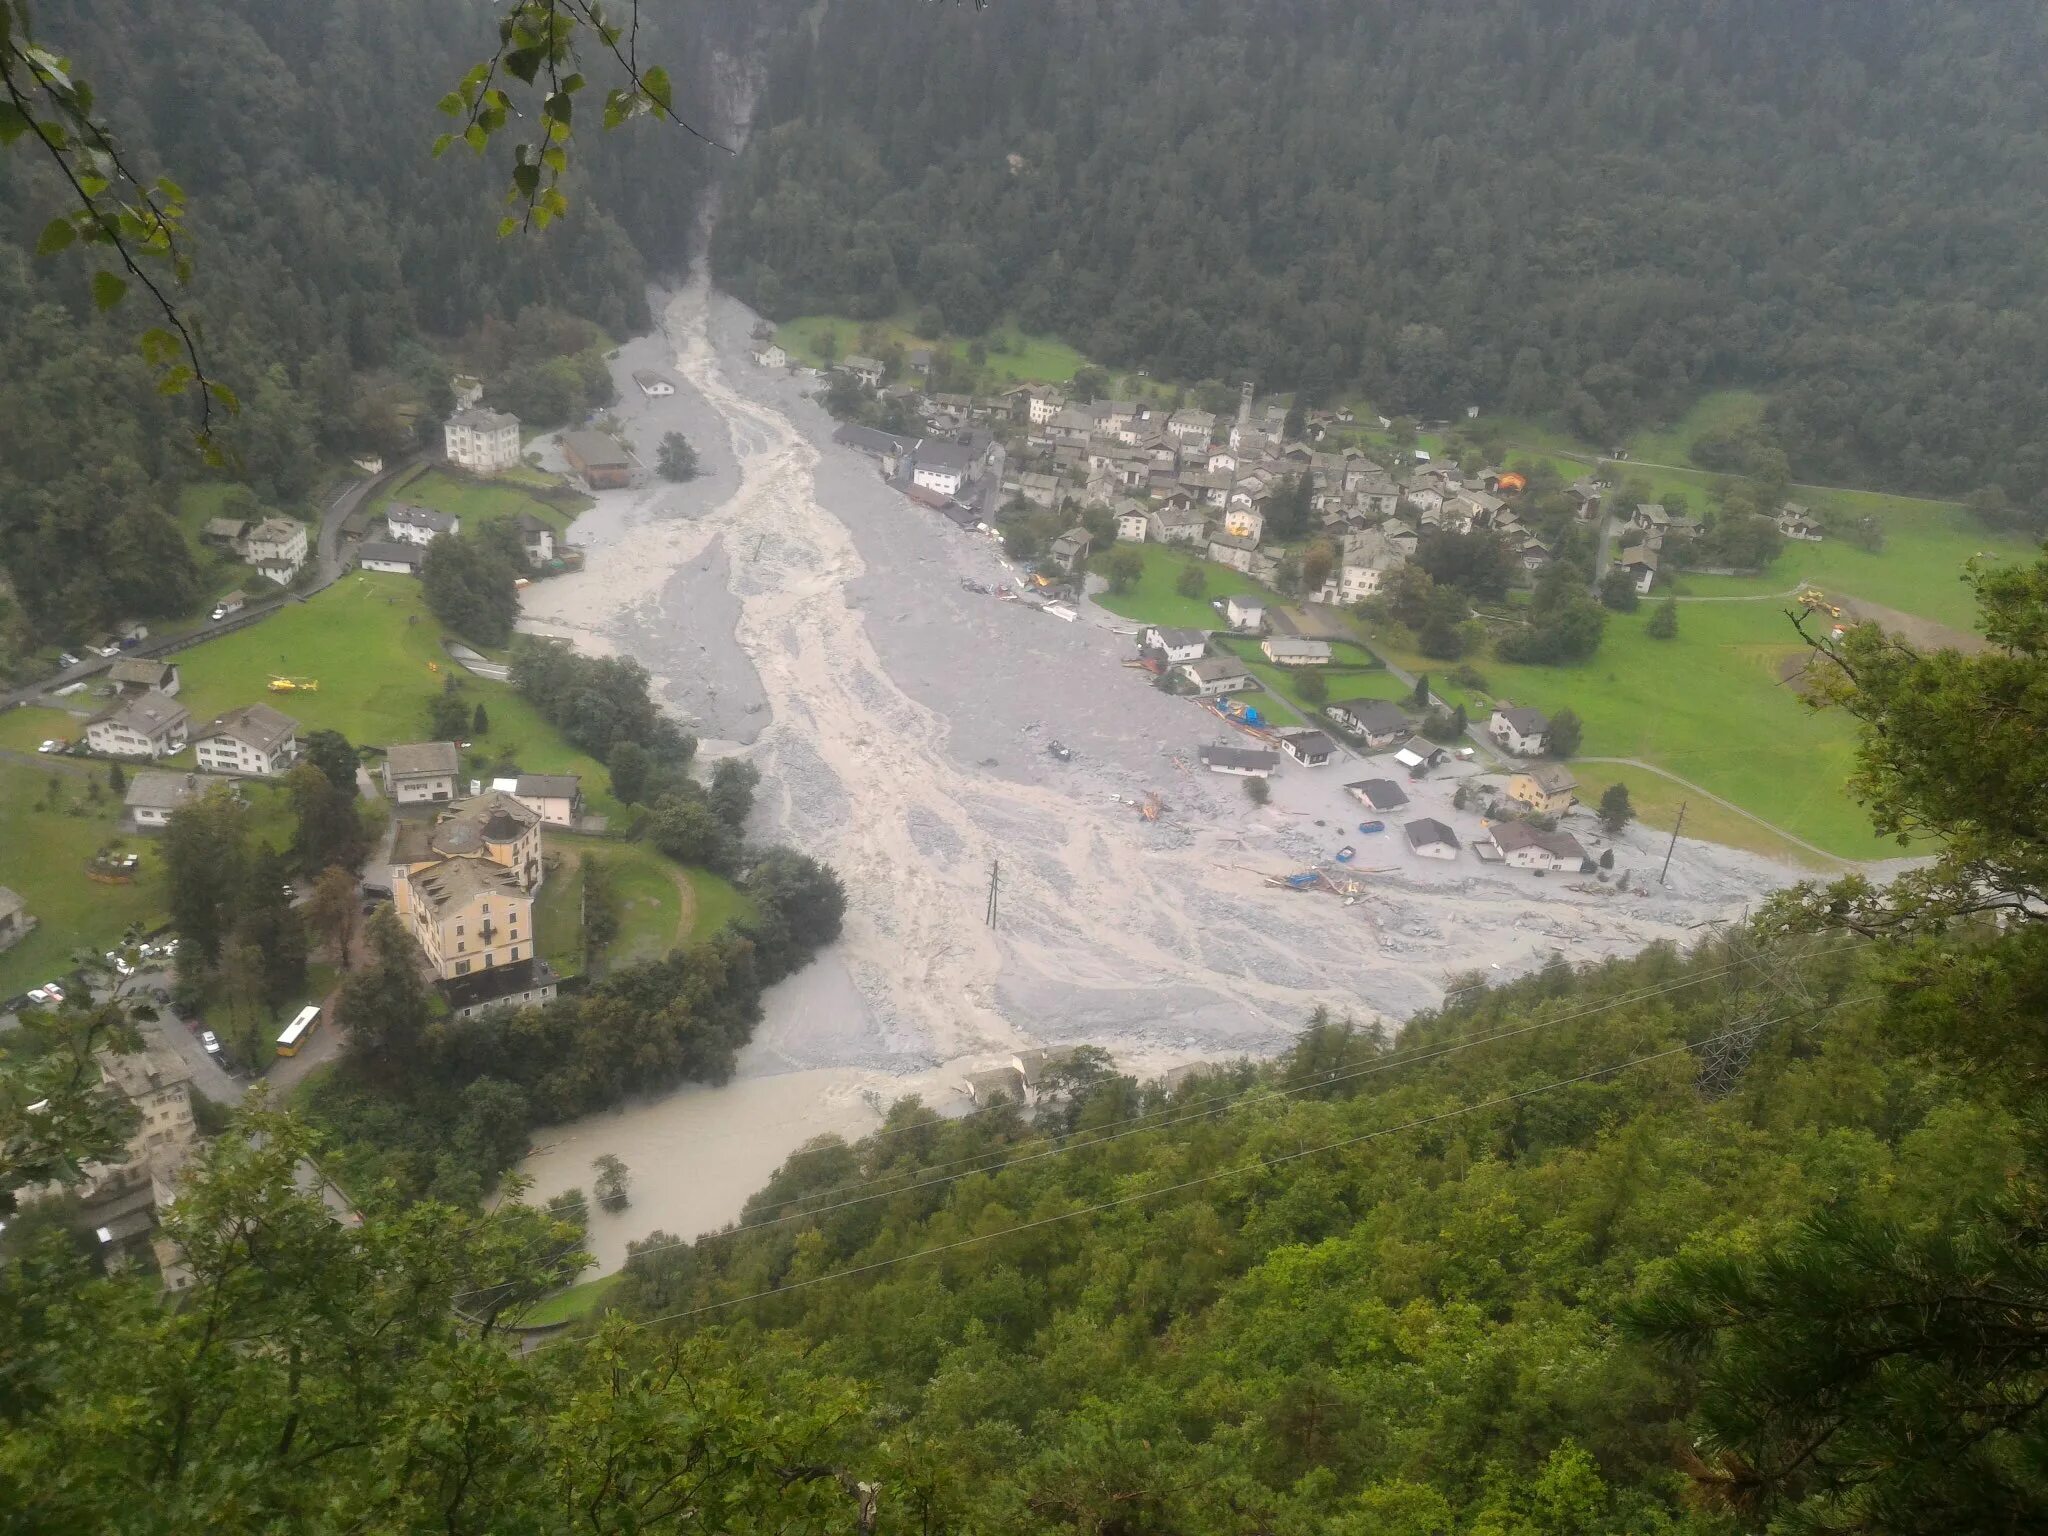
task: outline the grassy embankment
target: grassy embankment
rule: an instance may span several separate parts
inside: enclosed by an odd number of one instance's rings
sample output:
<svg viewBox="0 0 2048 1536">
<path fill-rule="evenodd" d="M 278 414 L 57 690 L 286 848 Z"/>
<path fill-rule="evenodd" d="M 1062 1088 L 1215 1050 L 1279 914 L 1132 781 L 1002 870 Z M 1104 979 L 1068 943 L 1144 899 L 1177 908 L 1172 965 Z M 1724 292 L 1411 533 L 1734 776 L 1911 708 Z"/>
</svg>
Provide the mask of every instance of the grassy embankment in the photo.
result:
<svg viewBox="0 0 2048 1536">
<path fill-rule="evenodd" d="M 536 904 L 536 925 L 543 957 L 564 974 L 578 974 L 587 968 L 580 910 L 583 860 L 597 857 L 608 867 L 619 914 L 619 932 L 602 957 L 607 968 L 660 957 L 677 947 L 709 936 L 727 923 L 752 913 L 750 900 L 727 880 L 707 870 L 681 865 L 648 845 L 550 832 L 546 846 L 553 862 Z"/>
</svg>

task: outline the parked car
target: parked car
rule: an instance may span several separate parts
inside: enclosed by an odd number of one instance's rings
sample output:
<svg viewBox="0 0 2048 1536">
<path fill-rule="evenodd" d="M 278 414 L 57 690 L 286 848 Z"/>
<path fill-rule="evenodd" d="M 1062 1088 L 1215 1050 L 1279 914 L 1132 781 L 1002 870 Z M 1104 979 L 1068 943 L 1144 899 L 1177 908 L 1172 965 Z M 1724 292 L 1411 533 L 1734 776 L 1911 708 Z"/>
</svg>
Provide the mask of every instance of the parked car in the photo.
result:
<svg viewBox="0 0 2048 1536">
<path fill-rule="evenodd" d="M 53 981 L 40 987 L 31 989 L 27 995 L 31 1001 L 44 1006 L 52 1006 L 61 1005 L 65 997 L 64 991 L 59 983 Z"/>
<path fill-rule="evenodd" d="M 210 1030 L 202 1030 L 200 1037 L 202 1046 L 209 1055 L 217 1056 L 221 1054 L 221 1044 L 216 1034 Z"/>
<path fill-rule="evenodd" d="M 210 612 L 209 619 L 213 622 L 218 622 L 227 617 L 228 611 L 223 605 L 216 605 Z"/>
<path fill-rule="evenodd" d="M 60 752 L 66 747 L 66 742 L 60 739 L 45 739 L 39 744 L 38 752 L 44 754 L 51 754 Z"/>
</svg>

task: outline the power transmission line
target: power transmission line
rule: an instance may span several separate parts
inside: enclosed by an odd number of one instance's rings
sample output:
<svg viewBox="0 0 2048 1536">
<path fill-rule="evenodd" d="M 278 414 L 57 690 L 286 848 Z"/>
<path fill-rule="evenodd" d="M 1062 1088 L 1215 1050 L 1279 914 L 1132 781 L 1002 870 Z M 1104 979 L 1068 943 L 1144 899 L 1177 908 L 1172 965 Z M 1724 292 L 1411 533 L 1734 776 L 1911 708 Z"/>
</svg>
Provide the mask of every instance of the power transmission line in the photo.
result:
<svg viewBox="0 0 2048 1536">
<path fill-rule="evenodd" d="M 1006 1157 L 1009 1148 L 993 1148 L 958 1159 L 910 1171 L 909 1179 L 872 1195 L 804 1209 L 768 1219 L 638 1250 L 637 1256 L 738 1236 L 919 1190 L 946 1185 L 978 1173 L 998 1173 L 1015 1166 L 1104 1145 L 1147 1131 L 1168 1129 L 1191 1120 L 1220 1117 L 1235 1108 L 1263 1104 L 1381 1072 L 1441 1058 L 1471 1048 L 1537 1032 L 1700 985 L 1758 962 L 1732 945 L 1733 962 L 1674 981 L 1626 993 L 1598 1005 L 1483 1036 L 1471 1037 L 1406 1055 L 1374 1058 L 1347 1071 L 1332 1070 L 1313 1080 L 1262 1094 L 1220 1094 L 1190 1105 L 1171 1106 L 1171 1115 L 1142 1112 L 1090 1129 L 1095 1132 L 1112 1131 Z M 1701 1081 L 1704 1092 L 1734 1050 L 1745 1064 L 1761 1027 L 1749 1026 L 1729 1032 L 1726 1043 L 1703 1064 Z M 889 1173 L 810 1192 L 759 1209 L 769 1211 L 900 1180 L 904 1175 Z M 1871 940 L 1857 938 L 1799 957 L 1816 959 L 1868 946 Z M 968 1116 L 889 1129 L 893 1133 L 958 1124 Z M 454 1302 L 518 1284 L 509 1281 L 456 1294 Z M 580 1237 L 537 1262 L 550 1263 L 581 1245 Z M 588 1210 L 587 1200 L 559 1208 L 558 1215 Z M 918 1177 L 952 1168 L 962 1169 L 938 1178 Z M 1313 1026 L 1297 1033 L 1303 1037 L 1315 1031 Z"/>
<path fill-rule="evenodd" d="M 1175 1106 L 1173 1115 L 1140 1114 L 1089 1129 L 1113 1134 L 1080 1133 L 1056 1145 L 1008 1155 L 1009 1148 L 998 1148 L 911 1171 L 908 1180 L 871 1194 L 799 1210 L 688 1239 L 681 1239 L 636 1250 L 635 1257 L 753 1233 L 922 1190 L 940 1187 L 982 1173 L 992 1174 L 1198 1120 L 1218 1118 L 1240 1108 L 1249 1108 L 1404 1067 L 1436 1060 L 1473 1048 L 1539 1032 L 1630 1004 L 1679 991 L 1741 968 L 1731 964 L 1700 976 L 1625 995 L 1602 1005 L 1404 1055 L 1380 1057 L 1345 1070 L 1332 1070 L 1314 1079 L 1265 1093 L 1216 1095 L 1192 1105 Z M 892 1182 L 904 1175 L 886 1174 L 791 1198 L 761 1209 L 772 1210 Z M 1871 942 L 1858 939 L 1823 953 L 1835 953 Z M 925 1123 L 930 1128 L 953 1122 Z M 555 1255 L 573 1250 L 573 1243 Z"/>
<path fill-rule="evenodd" d="M 978 1235 L 643 1320 L 627 1319 L 631 1326 L 645 1328 L 704 1315 L 766 1298 L 785 1295 L 832 1281 L 853 1278 L 924 1259 L 1218 1182 L 1222 1179 L 1264 1171 L 1309 1158 L 1511 1104 L 1709 1046 L 1732 1035 L 1785 1022 L 1791 1014 L 1757 1024 L 1751 1021 L 1723 1034 L 1681 1044 L 1544 1084 L 1312 1147 L 1221 1170 Z M 1825 1013 L 1878 996 L 1873 993 L 1832 1004 Z"/>
</svg>

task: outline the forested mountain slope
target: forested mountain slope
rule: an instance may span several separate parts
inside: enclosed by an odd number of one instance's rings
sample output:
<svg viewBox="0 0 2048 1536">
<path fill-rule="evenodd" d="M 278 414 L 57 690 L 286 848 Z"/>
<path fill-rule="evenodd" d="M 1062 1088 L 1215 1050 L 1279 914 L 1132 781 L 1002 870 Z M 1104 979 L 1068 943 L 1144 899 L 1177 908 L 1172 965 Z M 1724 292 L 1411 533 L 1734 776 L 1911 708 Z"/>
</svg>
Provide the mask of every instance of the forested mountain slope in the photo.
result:
<svg viewBox="0 0 2048 1536">
<path fill-rule="evenodd" d="M 574 213 L 542 237 L 499 239 L 507 145 L 484 165 L 460 148 L 436 161 L 429 146 L 448 123 L 434 105 L 497 40 L 489 8 L 405 0 L 206 0 L 49 0 L 34 7 L 38 37 L 69 55 L 144 175 L 171 175 L 189 194 L 188 241 L 198 275 L 179 301 L 204 338 L 208 370 L 239 394 L 243 410 L 222 435 L 260 498 L 290 509 L 309 491 L 321 464 L 347 452 L 401 450 L 413 434 L 394 406 L 424 403 L 429 422 L 447 407 L 447 366 L 434 347 L 493 329 L 500 357 L 545 359 L 562 326 L 536 318 L 542 310 L 583 319 L 618 337 L 646 323 L 644 284 L 650 270 L 674 270 L 717 153 L 650 126 L 586 136 L 567 187 Z M 39 629 L 76 633 L 111 618 L 176 612 L 190 603 L 191 563 L 166 519 L 178 485 L 196 472 L 188 399 L 162 399 L 135 353 L 136 304 L 102 317 L 90 309 L 87 261 L 32 256 L 38 230 L 67 204 L 48 164 L 19 141 L 0 161 L 0 562 Z M 742 45 L 753 19 L 698 6 L 651 8 L 641 46 L 660 52 L 684 102 L 701 101 L 714 48 Z"/>
<path fill-rule="evenodd" d="M 826 3 L 812 28 L 785 35 L 714 244 L 720 278 L 776 317 L 821 309 L 869 317 L 912 301 L 971 334 L 1006 308 L 1111 362 L 1326 395 L 1358 384 L 1384 410 L 1448 415 L 1469 404 L 1558 413 L 1594 441 L 1678 411 L 1706 385 L 1768 385 L 1777 429 L 1802 477 L 1953 491 L 1996 481 L 2029 493 L 2048 469 L 2048 393 L 2038 364 L 2048 327 L 2039 253 L 2048 239 L 2048 14 L 2007 0 L 1831 6 L 1740 0 L 1643 5 L 1626 0 L 1459 0 L 1423 7 L 1322 0 L 1189 0 L 933 7 L 916 0 Z"/>
</svg>

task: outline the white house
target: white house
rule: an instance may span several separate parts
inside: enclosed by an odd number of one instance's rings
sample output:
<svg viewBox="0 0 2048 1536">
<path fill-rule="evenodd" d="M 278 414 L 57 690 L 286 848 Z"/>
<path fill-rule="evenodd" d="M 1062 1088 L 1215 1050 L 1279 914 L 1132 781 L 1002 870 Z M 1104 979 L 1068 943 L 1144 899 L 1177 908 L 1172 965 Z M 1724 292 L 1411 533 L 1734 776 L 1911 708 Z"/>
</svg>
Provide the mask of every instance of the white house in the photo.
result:
<svg viewBox="0 0 2048 1536">
<path fill-rule="evenodd" d="M 634 371 L 633 376 L 635 382 L 645 395 L 651 398 L 658 398 L 672 396 L 676 393 L 674 384 L 660 374 L 650 371 Z"/>
<path fill-rule="evenodd" d="M 1506 821 L 1493 824 L 1488 835 L 1490 843 L 1507 865 L 1518 868 L 1576 872 L 1585 865 L 1586 852 L 1570 834 L 1560 831 L 1545 832 L 1525 822 Z"/>
<path fill-rule="evenodd" d="M 1227 621 L 1232 629 L 1256 634 L 1264 629 L 1266 618 L 1266 611 L 1262 600 L 1252 595 L 1237 593 L 1226 598 L 1224 612 Z"/>
<path fill-rule="evenodd" d="M 1788 539 L 1807 542 L 1820 542 L 1824 536 L 1824 529 L 1820 522 L 1813 516 L 1809 507 L 1799 503 L 1787 502 L 1780 508 L 1776 520 L 1781 533 Z"/>
<path fill-rule="evenodd" d="M 475 474 L 489 476 L 520 462 L 520 436 L 518 419 L 512 415 L 473 405 L 455 412 L 444 426 L 444 452 L 450 462 Z"/>
<path fill-rule="evenodd" d="M 183 705 L 155 690 L 119 701 L 87 724 L 87 742 L 90 750 L 103 755 L 155 759 L 177 752 L 186 745 L 190 715 Z"/>
<path fill-rule="evenodd" d="M 408 503 L 394 502 L 387 506 L 384 513 L 390 539 L 425 546 L 444 534 L 452 536 L 459 534 L 461 525 L 458 515 Z"/>
<path fill-rule="evenodd" d="M 404 804 L 451 801 L 454 797 L 459 764 L 457 747 L 451 742 L 427 742 L 395 745 L 388 748 L 382 771 L 383 787 L 395 803 Z"/>
<path fill-rule="evenodd" d="M 1459 842 L 1453 830 L 1442 822 L 1433 818 L 1419 818 L 1405 824 L 1404 833 L 1412 851 L 1419 856 L 1445 860 L 1453 860 L 1458 856 Z"/>
<path fill-rule="evenodd" d="M 1488 732 L 1506 749 L 1520 756 L 1538 756 L 1546 749 L 1549 720 L 1541 711 L 1527 707 L 1516 707 L 1505 700 L 1496 705 L 1488 723 Z"/>
<path fill-rule="evenodd" d="M 1276 636 L 1262 640 L 1260 648 L 1268 660 L 1276 665 L 1293 667 L 1327 666 L 1332 658 L 1332 650 L 1328 642 L 1290 637 Z"/>
<path fill-rule="evenodd" d="M 219 715 L 200 730 L 194 739 L 196 762 L 201 769 L 221 773 L 274 778 L 288 770 L 298 757 L 297 721 L 263 704 L 251 704 Z"/>
<path fill-rule="evenodd" d="M 529 564 L 540 568 L 555 558 L 557 546 L 555 532 L 549 524 L 530 513 L 521 513 L 517 524 L 522 546 Z"/>
<path fill-rule="evenodd" d="M 1370 749 L 1380 750 L 1406 738 L 1412 732 L 1407 718 L 1395 703 L 1380 699 L 1353 699 L 1328 704 L 1323 712 L 1330 720 L 1344 730 L 1362 739 Z"/>
<path fill-rule="evenodd" d="M 1256 686 L 1256 681 L 1240 661 L 1230 656 L 1213 656 L 1182 663 L 1176 668 L 1181 676 L 1190 683 L 1201 697 L 1248 690 Z"/>
<path fill-rule="evenodd" d="M 372 571 L 418 575 L 424 555 L 419 545 L 411 543 L 367 540 L 357 546 L 357 562 L 360 569 Z"/>
<path fill-rule="evenodd" d="M 1264 517 L 1263 511 L 1259 506 L 1248 504 L 1241 505 L 1233 503 L 1225 513 L 1224 528 L 1226 533 L 1251 540 L 1255 546 L 1262 537 Z"/>
<path fill-rule="evenodd" d="M 1198 753 L 1200 761 L 1211 772 L 1247 778 L 1269 778 L 1280 763 L 1280 755 L 1272 750 L 1226 746 L 1202 746 Z"/>
<path fill-rule="evenodd" d="M 1316 730 L 1295 730 L 1280 737 L 1282 749 L 1296 761 L 1306 766 L 1320 766 L 1328 763 L 1336 752 L 1336 746 L 1326 734 Z"/>
<path fill-rule="evenodd" d="M 213 782 L 187 772 L 143 769 L 137 770 L 130 780 L 124 799 L 124 810 L 136 827 L 154 828 L 165 826 L 176 811 L 199 797 Z"/>
<path fill-rule="evenodd" d="M 289 585 L 296 578 L 306 561 L 308 550 L 306 526 L 292 519 L 273 515 L 264 519 L 248 532 L 244 542 L 245 558 L 263 574 L 281 586 Z"/>
<path fill-rule="evenodd" d="M 1145 542 L 1150 526 L 1150 514 L 1143 510 L 1127 510 L 1117 513 L 1117 537 L 1118 541 Z"/>
<path fill-rule="evenodd" d="M 841 370 L 852 375 L 868 388 L 878 388 L 886 367 L 880 360 L 860 355 L 847 356 L 838 366 Z"/>
<path fill-rule="evenodd" d="M 974 460 L 972 450 L 960 444 L 937 439 L 925 439 L 917 444 L 913 452 L 913 482 L 916 486 L 950 497 L 958 493 Z"/>
<path fill-rule="evenodd" d="M 1237 454 L 1229 448 L 1215 447 L 1208 452 L 1205 463 L 1205 468 L 1209 474 L 1234 474 L 1239 466 Z"/>
<path fill-rule="evenodd" d="M 1162 655 L 1168 664 L 1177 664 L 1198 659 L 1205 654 L 1207 647 L 1207 635 L 1199 629 L 1152 626 L 1147 629 L 1144 636 L 1144 649 Z"/>
<path fill-rule="evenodd" d="M 513 778 L 500 778 L 492 780 L 492 789 L 505 792 L 550 825 L 573 827 L 583 805 L 580 789 L 580 776 L 575 774 L 523 774 Z"/>
<path fill-rule="evenodd" d="M 777 344 L 771 341 L 754 351 L 752 357 L 756 364 L 764 368 L 781 369 L 787 367 L 788 359 L 786 351 Z"/>
<path fill-rule="evenodd" d="M 1209 441 L 1215 425 L 1215 417 L 1207 411 L 1184 409 L 1173 413 L 1166 419 L 1165 430 L 1168 435 L 1184 443 L 1195 445 L 1206 445 Z"/>
<path fill-rule="evenodd" d="M 1149 513 L 1148 530 L 1152 538 L 1161 543 L 1187 545 L 1200 543 L 1206 521 L 1200 512 L 1188 506 L 1180 506 L 1169 502 Z"/>
</svg>

